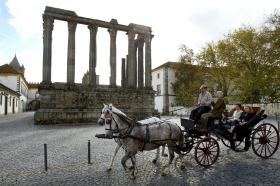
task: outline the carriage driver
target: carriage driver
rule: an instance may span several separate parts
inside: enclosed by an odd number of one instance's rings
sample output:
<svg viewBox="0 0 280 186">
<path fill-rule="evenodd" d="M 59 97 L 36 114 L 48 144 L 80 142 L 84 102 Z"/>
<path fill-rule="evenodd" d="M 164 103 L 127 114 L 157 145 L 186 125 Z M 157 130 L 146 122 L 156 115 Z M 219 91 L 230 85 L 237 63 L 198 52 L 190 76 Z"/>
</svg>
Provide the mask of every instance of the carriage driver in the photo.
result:
<svg viewBox="0 0 280 186">
<path fill-rule="evenodd" d="M 224 111 L 226 107 L 225 104 L 224 99 L 224 95 L 222 91 L 217 91 L 216 94 L 217 100 L 214 104 L 213 109 L 207 113 L 202 114 L 201 119 L 202 128 L 199 129 L 200 132 L 208 132 L 207 127 L 208 127 L 208 123 L 209 119 L 217 118 L 221 118 Z"/>
<path fill-rule="evenodd" d="M 198 123 L 197 122 L 200 118 L 202 114 L 207 112 L 211 110 L 212 96 L 207 90 L 207 86 L 205 85 L 201 85 L 200 90 L 201 91 L 198 98 L 198 107 L 192 110 L 190 115 L 190 119 L 194 120 L 194 123 Z"/>
</svg>

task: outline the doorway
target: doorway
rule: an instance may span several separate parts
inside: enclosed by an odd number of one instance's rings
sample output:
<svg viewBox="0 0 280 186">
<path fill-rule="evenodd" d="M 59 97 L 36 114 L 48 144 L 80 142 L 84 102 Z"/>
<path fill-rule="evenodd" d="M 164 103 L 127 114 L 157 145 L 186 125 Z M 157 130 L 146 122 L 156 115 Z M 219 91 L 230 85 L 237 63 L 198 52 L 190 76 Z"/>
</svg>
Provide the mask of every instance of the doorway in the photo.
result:
<svg viewBox="0 0 280 186">
<path fill-rule="evenodd" d="M 4 114 L 7 115 L 8 109 L 8 99 L 6 95 L 5 98 L 5 102 L 4 100 L 5 104 Z"/>
</svg>

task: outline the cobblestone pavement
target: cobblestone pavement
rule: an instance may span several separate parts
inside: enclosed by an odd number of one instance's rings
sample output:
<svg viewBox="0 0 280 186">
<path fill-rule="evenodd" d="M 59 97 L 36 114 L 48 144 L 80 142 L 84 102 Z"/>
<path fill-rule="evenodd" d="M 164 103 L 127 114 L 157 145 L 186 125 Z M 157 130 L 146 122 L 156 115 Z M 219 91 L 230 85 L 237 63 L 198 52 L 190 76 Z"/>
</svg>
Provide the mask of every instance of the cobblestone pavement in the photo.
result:
<svg viewBox="0 0 280 186">
<path fill-rule="evenodd" d="M 155 151 L 145 152 L 140 152 L 137 156 L 137 171 L 135 180 L 130 180 L 128 172 L 124 171 L 120 163 L 120 159 L 124 153 L 122 149 L 118 154 L 115 163 L 111 172 L 107 172 L 106 170 L 116 145 L 113 140 L 103 139 L 98 139 L 93 136 L 97 133 L 104 133 L 104 128 L 96 125 L 57 125 L 37 126 L 33 124 L 33 113 L 25 113 L 23 114 L 18 114 L 13 117 L 0 117 L 0 185 L 109 185 L 216 185 L 279 185 L 280 181 L 280 151 L 276 152 L 273 157 L 265 160 L 261 159 L 255 155 L 251 148 L 248 152 L 238 153 L 232 151 L 223 146 L 220 141 L 221 152 L 218 161 L 211 167 L 206 169 L 200 166 L 195 162 L 193 152 L 186 156 L 186 169 L 182 171 L 174 165 L 172 165 L 170 174 L 164 177 L 160 176 L 160 167 L 167 162 L 167 158 L 162 157 L 159 163 L 155 166 L 151 161 L 155 155 Z M 49 167 L 48 172 L 44 171 L 43 145 L 46 142 L 48 146 L 48 153 Z M 87 141 L 91 139 L 92 155 L 92 164 L 87 164 Z M 172 120 L 179 122 L 176 118 Z"/>
</svg>

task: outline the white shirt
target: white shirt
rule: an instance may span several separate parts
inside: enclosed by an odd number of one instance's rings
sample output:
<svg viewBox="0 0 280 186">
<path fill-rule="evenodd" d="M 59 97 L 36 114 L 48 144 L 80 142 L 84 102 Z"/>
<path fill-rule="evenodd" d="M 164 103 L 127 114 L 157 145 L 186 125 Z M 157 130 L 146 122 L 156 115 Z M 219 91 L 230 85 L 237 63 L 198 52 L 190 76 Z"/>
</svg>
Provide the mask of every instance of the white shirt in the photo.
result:
<svg viewBox="0 0 280 186">
<path fill-rule="evenodd" d="M 203 92 L 200 93 L 198 99 L 198 105 L 201 106 L 210 106 L 212 101 L 212 95 L 207 91 L 203 93 Z"/>
<path fill-rule="evenodd" d="M 236 111 L 238 110 L 235 110 L 232 117 L 229 117 L 229 119 L 230 121 L 237 120 L 239 119 L 243 111 L 242 110 Z"/>
</svg>

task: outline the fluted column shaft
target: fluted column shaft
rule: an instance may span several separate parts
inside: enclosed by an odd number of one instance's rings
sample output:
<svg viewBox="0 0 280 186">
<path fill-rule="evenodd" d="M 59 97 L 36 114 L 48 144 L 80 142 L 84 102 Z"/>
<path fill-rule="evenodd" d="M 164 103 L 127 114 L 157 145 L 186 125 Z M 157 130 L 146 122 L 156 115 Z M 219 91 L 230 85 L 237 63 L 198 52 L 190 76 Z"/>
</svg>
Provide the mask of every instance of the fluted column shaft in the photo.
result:
<svg viewBox="0 0 280 186">
<path fill-rule="evenodd" d="M 135 42 L 134 37 L 135 39 L 135 35 L 134 31 L 131 31 L 131 29 L 128 33 L 128 55 L 127 68 L 128 74 L 127 72 L 128 87 L 136 87 L 137 82 L 135 76 L 136 69 L 135 52 Z"/>
<path fill-rule="evenodd" d="M 146 35 L 145 38 L 145 87 L 151 87 L 151 78 L 152 80 L 151 75 L 151 45 L 152 35 Z"/>
<path fill-rule="evenodd" d="M 110 64 L 111 72 L 110 81 L 110 85 L 111 85 L 115 86 L 116 84 L 116 42 L 117 30 L 115 29 L 110 29 L 112 28 L 108 29 L 108 31 L 110 35 Z"/>
<path fill-rule="evenodd" d="M 143 57 L 143 52 L 144 40 L 144 36 L 142 35 L 138 35 L 138 46 L 137 44 L 138 50 L 138 88 L 142 88 L 143 86 L 143 76 L 144 72 L 143 65 L 144 64 Z"/>
<path fill-rule="evenodd" d="M 43 16 L 43 73 L 42 82 L 45 83 L 51 83 L 51 66 L 52 48 L 52 34 L 54 19 L 51 17 L 44 15 Z"/>
<path fill-rule="evenodd" d="M 67 60 L 67 83 L 75 83 L 75 34 L 77 23 L 73 22 L 68 22 L 68 43 Z"/>
<path fill-rule="evenodd" d="M 90 41 L 89 58 L 89 81 L 91 85 L 95 86 L 96 84 L 96 73 L 97 55 L 97 47 L 96 40 L 97 30 L 98 30 L 97 26 L 93 25 L 89 25 L 88 27 L 90 31 Z"/>
</svg>

